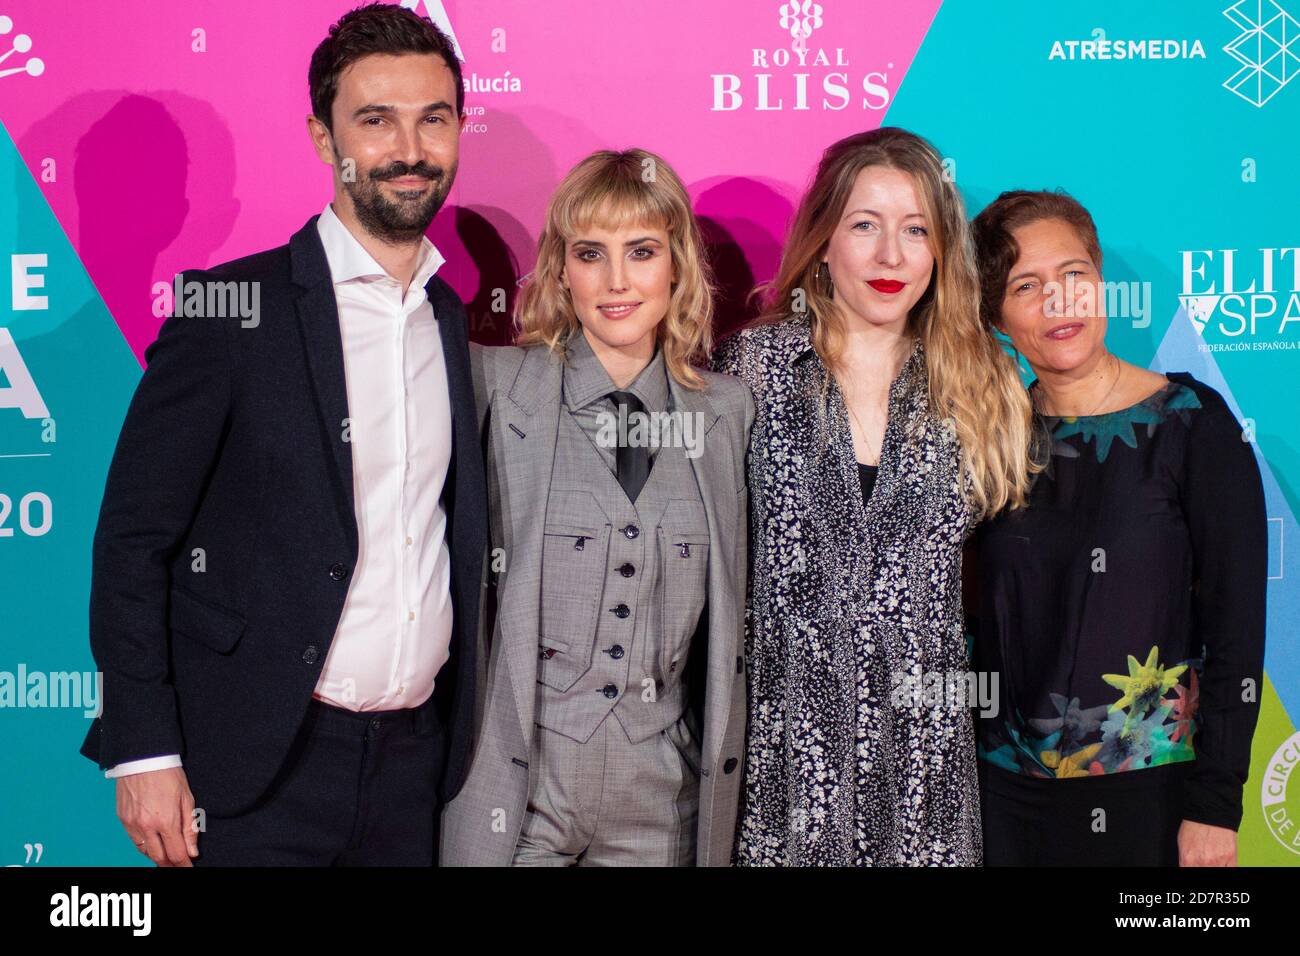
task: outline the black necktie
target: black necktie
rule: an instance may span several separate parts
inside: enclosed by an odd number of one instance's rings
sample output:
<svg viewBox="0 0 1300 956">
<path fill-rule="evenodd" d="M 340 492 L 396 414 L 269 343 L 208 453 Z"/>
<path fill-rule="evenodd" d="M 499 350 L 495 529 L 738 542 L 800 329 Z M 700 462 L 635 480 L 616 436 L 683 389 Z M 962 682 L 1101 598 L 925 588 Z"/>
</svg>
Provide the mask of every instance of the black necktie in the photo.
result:
<svg viewBox="0 0 1300 956">
<path fill-rule="evenodd" d="M 639 417 L 636 413 L 644 414 L 644 405 L 633 393 L 622 391 L 613 391 L 607 395 L 613 402 L 621 425 L 626 422 L 626 431 L 620 426 L 616 456 L 616 472 L 618 480 L 630 501 L 635 502 L 640 491 L 647 481 L 651 466 L 651 460 L 648 446 L 645 442 L 648 432 L 648 423 L 640 429 L 641 443 L 630 446 L 626 440 L 629 433 L 633 431 Z"/>
</svg>

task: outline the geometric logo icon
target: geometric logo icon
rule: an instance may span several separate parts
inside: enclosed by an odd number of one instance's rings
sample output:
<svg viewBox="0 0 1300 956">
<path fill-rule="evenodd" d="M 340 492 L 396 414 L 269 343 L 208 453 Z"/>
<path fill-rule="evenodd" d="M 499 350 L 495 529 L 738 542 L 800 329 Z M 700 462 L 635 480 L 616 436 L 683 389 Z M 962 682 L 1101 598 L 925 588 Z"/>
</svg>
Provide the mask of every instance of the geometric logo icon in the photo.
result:
<svg viewBox="0 0 1300 956">
<path fill-rule="evenodd" d="M 1218 295 L 1204 295 L 1200 296 L 1179 296 L 1180 301 L 1193 325 L 1198 333 L 1203 333 L 1203 329 L 1214 312 L 1222 296 Z"/>
<path fill-rule="evenodd" d="M 807 41 L 815 29 L 821 27 L 824 22 L 822 17 L 823 9 L 821 5 L 810 0 L 793 0 L 793 2 L 782 3 L 779 9 L 780 27 L 790 33 L 794 41 L 791 48 L 802 51 L 807 50 Z"/>
<path fill-rule="evenodd" d="M 1260 108 L 1294 78 L 1300 69 L 1300 23 L 1272 0 L 1242 0 L 1222 12 L 1243 32 L 1223 49 L 1243 66 L 1224 83 L 1223 87 Z"/>
<path fill-rule="evenodd" d="M 25 73 L 31 76 L 40 76 L 44 70 L 44 63 L 39 57 L 31 57 L 23 64 L 0 70 L 0 78 L 19 73 Z M 0 54 L 0 65 L 15 53 L 28 53 L 33 45 L 31 39 L 28 35 L 20 33 L 13 38 L 11 48 Z M 13 28 L 13 22 L 11 18 L 0 14 L 0 36 L 8 35 Z"/>
</svg>

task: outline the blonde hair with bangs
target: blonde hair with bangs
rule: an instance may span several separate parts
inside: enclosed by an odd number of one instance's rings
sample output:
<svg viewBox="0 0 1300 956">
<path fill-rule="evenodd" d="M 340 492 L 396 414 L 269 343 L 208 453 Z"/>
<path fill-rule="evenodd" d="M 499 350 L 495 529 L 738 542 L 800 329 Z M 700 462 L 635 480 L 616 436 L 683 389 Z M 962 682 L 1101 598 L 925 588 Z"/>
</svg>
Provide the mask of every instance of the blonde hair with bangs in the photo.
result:
<svg viewBox="0 0 1300 956">
<path fill-rule="evenodd" d="M 606 150 L 589 155 L 568 172 L 551 197 L 539 243 L 536 266 L 523 287 L 515 307 L 516 345 L 544 344 L 556 352 L 580 325 L 569 292 L 560 281 L 568 246 L 582 231 L 595 225 L 615 230 L 630 224 L 662 228 L 667 232 L 674 278 L 667 313 L 655 330 L 670 375 L 681 385 L 698 391 L 706 384 L 692 365 L 702 362 L 712 346 L 713 284 L 700 231 L 685 187 L 672 169 L 657 155 L 635 147 L 621 152 Z"/>
</svg>

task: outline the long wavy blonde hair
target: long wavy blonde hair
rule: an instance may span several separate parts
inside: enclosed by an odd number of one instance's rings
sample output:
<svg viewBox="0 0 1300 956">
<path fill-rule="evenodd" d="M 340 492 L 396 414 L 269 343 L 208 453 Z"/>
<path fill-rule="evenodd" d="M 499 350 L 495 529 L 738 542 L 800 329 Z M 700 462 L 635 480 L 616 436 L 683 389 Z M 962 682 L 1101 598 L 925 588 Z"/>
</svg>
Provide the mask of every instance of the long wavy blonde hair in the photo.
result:
<svg viewBox="0 0 1300 956">
<path fill-rule="evenodd" d="M 668 236 L 674 278 L 667 313 L 655 330 L 670 376 L 689 389 L 704 389 L 704 380 L 692 366 L 702 361 L 712 347 L 713 285 L 699 228 L 686 189 L 677 175 L 660 157 L 646 150 L 634 148 L 619 152 L 606 150 L 593 153 L 577 164 L 564 178 L 550 199 L 538 250 L 537 262 L 517 301 L 514 318 L 517 331 L 516 345 L 544 344 L 558 351 L 566 337 L 581 326 L 569 293 L 560 282 L 568 244 L 584 230 L 596 225 L 612 230 L 631 224 L 665 229 Z"/>
<path fill-rule="evenodd" d="M 1032 474 L 1042 469 L 1030 456 L 1032 408 L 1013 361 L 980 321 L 980 293 L 964 205 L 936 150 L 924 139 L 904 129 L 886 127 L 846 137 L 827 148 L 793 221 L 776 277 L 755 291 L 766 297 L 766 308 L 755 325 L 789 320 L 796 302 L 803 302 L 809 315 L 813 345 L 828 370 L 837 370 L 845 342 L 845 329 L 828 277 L 819 276 L 820 264 L 862 169 L 878 165 L 911 174 L 919 195 L 935 261 L 931 284 L 909 314 L 908 330 L 921 339 L 927 362 L 931 410 L 938 418 L 951 418 L 962 450 L 963 464 L 970 474 L 976 518 L 1024 506 Z"/>
</svg>

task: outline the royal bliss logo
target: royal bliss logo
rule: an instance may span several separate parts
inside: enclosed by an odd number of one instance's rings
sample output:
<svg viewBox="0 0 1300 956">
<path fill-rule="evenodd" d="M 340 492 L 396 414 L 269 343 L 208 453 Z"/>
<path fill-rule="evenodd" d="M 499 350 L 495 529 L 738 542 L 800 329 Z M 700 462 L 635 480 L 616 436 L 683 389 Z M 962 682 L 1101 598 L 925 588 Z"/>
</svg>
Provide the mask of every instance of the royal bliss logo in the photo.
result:
<svg viewBox="0 0 1300 956">
<path fill-rule="evenodd" d="M 895 68 L 893 63 L 886 64 L 886 70 L 859 71 L 845 47 L 812 41 L 827 35 L 828 5 L 806 0 L 797 0 L 762 9 L 776 13 L 771 19 L 782 40 L 771 47 L 753 48 L 743 73 L 711 73 L 712 111 L 803 111 L 884 110 L 891 101 L 888 70 Z"/>
</svg>

